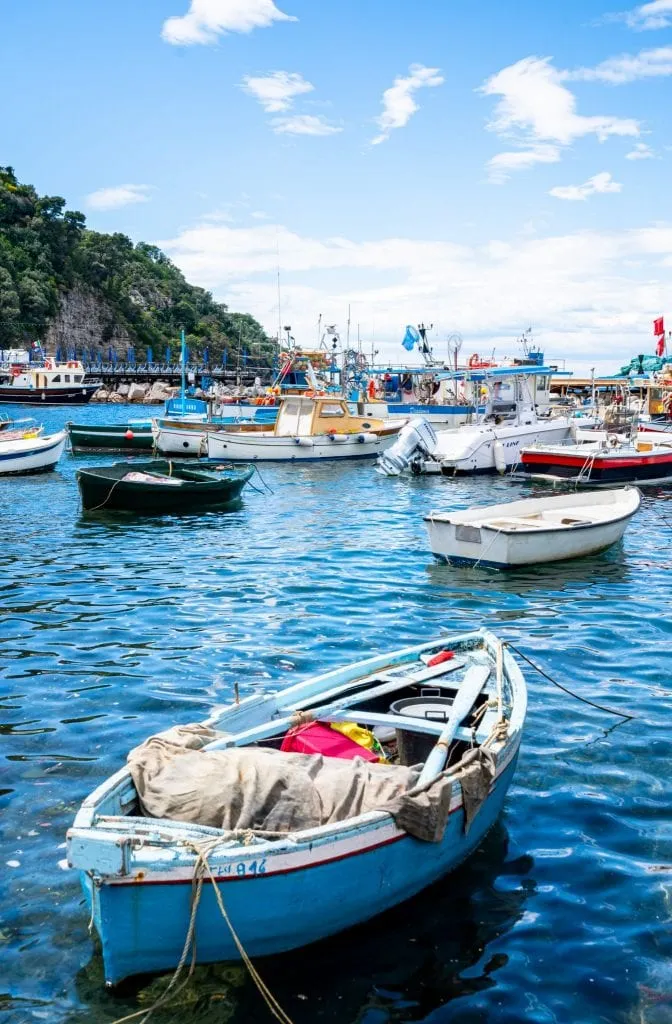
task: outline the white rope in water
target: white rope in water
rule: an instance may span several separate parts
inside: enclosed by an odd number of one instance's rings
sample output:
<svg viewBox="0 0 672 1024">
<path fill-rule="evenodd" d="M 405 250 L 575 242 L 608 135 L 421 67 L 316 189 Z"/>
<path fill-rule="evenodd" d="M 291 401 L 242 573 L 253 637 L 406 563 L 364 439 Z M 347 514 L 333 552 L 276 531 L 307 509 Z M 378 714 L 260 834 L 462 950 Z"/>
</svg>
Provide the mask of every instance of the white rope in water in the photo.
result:
<svg viewBox="0 0 672 1024">
<path fill-rule="evenodd" d="M 501 534 L 502 530 L 501 528 L 496 531 L 494 535 L 477 561 L 473 564 L 472 568 L 478 568 L 480 564 L 485 558 L 488 553 L 492 547 L 497 538 Z"/>
</svg>

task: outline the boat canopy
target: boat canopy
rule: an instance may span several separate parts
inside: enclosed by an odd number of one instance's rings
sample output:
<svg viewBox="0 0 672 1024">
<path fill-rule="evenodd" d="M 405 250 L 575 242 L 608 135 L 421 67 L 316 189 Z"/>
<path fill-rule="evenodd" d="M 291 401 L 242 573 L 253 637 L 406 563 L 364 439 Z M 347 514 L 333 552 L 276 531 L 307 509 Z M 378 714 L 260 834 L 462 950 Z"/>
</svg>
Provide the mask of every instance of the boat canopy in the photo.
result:
<svg viewBox="0 0 672 1024">
<path fill-rule="evenodd" d="M 437 374 L 437 380 L 451 380 L 468 379 L 474 381 L 484 381 L 490 378 L 500 379 L 510 377 L 549 376 L 557 376 L 557 372 L 549 366 L 532 366 L 509 367 L 502 367 L 471 370 L 467 368 Z"/>
</svg>

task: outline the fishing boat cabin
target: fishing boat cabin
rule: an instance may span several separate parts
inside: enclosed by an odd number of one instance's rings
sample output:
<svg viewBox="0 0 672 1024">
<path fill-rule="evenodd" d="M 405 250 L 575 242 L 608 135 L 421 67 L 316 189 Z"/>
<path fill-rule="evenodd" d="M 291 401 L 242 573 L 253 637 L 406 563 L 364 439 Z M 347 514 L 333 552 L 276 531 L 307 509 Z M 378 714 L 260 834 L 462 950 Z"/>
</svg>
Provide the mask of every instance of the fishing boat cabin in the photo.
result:
<svg viewBox="0 0 672 1024">
<path fill-rule="evenodd" d="M 0 382 L 0 403 L 13 403 L 49 405 L 56 404 L 83 404 L 88 402 L 101 385 L 99 381 L 87 381 L 84 367 L 80 360 L 60 362 L 47 358 L 42 366 L 35 366 L 28 364 L 10 364 L 4 380 Z"/>
<path fill-rule="evenodd" d="M 341 437 L 354 434 L 374 434 L 378 436 L 398 433 L 401 424 L 369 416 L 353 414 L 344 398 L 333 396 L 308 396 L 290 395 L 281 399 L 279 411 L 274 426 L 270 430 L 268 424 L 244 423 L 227 426 L 225 431 L 240 433 L 266 432 L 267 436 L 282 437 L 312 437 L 330 435 Z"/>
</svg>

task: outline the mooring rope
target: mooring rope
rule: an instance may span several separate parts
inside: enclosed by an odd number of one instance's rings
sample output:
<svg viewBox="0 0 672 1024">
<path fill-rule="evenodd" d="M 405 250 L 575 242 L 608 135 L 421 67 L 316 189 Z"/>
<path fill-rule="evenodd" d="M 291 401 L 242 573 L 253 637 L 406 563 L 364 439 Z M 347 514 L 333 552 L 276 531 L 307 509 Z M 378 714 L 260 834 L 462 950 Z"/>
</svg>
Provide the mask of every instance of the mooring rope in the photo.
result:
<svg viewBox="0 0 672 1024">
<path fill-rule="evenodd" d="M 212 886 L 221 915 L 227 926 L 243 962 L 272 1015 L 283 1024 L 293 1024 L 292 1020 L 280 1005 L 260 975 L 246 951 L 228 915 L 219 887 L 210 865 L 208 857 L 221 842 L 222 838 L 218 837 L 208 842 L 200 844 L 187 841 L 183 844 L 188 846 L 196 855 L 192 880 L 192 888 L 190 918 L 184 945 L 178 964 L 165 991 L 150 1008 L 140 1010 L 113 1021 L 112 1024 L 122 1024 L 142 1017 L 140 1024 L 146 1024 L 155 1011 L 174 999 L 190 981 L 196 966 L 196 938 L 195 934 L 196 918 L 201 898 L 204 879 L 206 874 Z M 187 975 L 175 989 L 175 986 L 186 964 L 189 959 L 189 966 Z"/>
<path fill-rule="evenodd" d="M 513 651 L 533 668 L 543 677 L 564 692 L 578 700 L 604 712 L 609 713 L 627 720 L 635 720 L 637 716 L 624 713 L 598 704 L 574 692 L 560 683 L 543 670 L 514 645 L 509 641 L 504 641 L 504 645 L 508 647 Z"/>
<path fill-rule="evenodd" d="M 93 512 L 102 509 L 106 505 L 110 498 L 113 492 L 119 483 L 121 483 L 123 478 L 121 478 L 113 484 L 102 503 L 92 508 L 84 509 L 84 511 L 89 512 Z"/>
</svg>

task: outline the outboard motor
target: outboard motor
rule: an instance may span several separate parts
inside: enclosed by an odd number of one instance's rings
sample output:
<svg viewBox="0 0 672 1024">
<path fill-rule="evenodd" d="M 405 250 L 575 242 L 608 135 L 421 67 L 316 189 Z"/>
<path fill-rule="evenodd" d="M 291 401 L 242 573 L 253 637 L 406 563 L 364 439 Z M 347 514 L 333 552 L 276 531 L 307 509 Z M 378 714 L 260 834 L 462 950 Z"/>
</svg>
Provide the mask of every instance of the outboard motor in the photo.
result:
<svg viewBox="0 0 672 1024">
<path fill-rule="evenodd" d="M 436 449 L 437 441 L 436 433 L 429 422 L 419 416 L 410 420 L 401 430 L 394 445 L 379 455 L 376 471 L 382 475 L 395 476 L 400 474 L 412 464 L 418 456 L 423 457 L 431 456 Z"/>
</svg>

